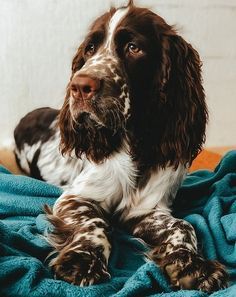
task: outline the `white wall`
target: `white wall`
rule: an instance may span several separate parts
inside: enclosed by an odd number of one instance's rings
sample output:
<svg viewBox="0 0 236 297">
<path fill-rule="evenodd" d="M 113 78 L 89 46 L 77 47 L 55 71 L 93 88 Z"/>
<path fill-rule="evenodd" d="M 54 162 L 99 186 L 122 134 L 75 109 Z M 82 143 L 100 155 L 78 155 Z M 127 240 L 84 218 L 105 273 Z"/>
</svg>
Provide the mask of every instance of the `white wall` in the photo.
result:
<svg viewBox="0 0 236 297">
<path fill-rule="evenodd" d="M 110 7 L 111 3 L 116 5 L 126 3 L 125 0 L 116 1 L 102 0 L 0 0 L 0 132 L 0 141 L 10 136 L 18 120 L 27 112 L 37 107 L 46 106 L 58 107 L 62 104 L 66 86 L 70 73 L 71 60 L 89 25 L 94 18 Z M 207 142 L 208 146 L 236 144 L 236 9 L 236 0 L 145 0 L 137 0 L 136 3 L 147 6 L 160 14 L 171 24 L 176 24 L 183 37 L 192 43 L 200 53 L 204 64 L 204 81 L 210 113 L 210 121 Z"/>
</svg>

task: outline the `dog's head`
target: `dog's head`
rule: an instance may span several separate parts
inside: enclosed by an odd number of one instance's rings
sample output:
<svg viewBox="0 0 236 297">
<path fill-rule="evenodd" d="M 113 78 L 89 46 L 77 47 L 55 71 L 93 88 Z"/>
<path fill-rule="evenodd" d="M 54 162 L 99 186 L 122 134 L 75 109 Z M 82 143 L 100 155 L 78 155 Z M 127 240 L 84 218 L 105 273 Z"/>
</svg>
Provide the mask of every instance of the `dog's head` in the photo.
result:
<svg viewBox="0 0 236 297">
<path fill-rule="evenodd" d="M 178 161 L 190 162 L 200 149 L 204 138 L 207 111 L 201 79 L 201 64 L 198 53 L 170 26 L 159 16 L 147 9 L 135 7 L 131 0 L 127 6 L 116 9 L 112 9 L 100 17 L 93 23 L 87 36 L 79 48 L 73 60 L 72 67 L 72 75 L 68 86 L 66 99 L 60 114 L 61 144 L 63 153 L 74 151 L 78 157 L 83 153 L 95 161 L 100 161 L 109 156 L 114 150 L 118 150 L 122 143 L 122 139 L 128 135 L 135 142 L 133 151 L 135 155 L 146 155 L 149 159 L 153 153 L 159 155 L 157 163 L 164 164 L 168 162 L 177 165 Z"/>
</svg>

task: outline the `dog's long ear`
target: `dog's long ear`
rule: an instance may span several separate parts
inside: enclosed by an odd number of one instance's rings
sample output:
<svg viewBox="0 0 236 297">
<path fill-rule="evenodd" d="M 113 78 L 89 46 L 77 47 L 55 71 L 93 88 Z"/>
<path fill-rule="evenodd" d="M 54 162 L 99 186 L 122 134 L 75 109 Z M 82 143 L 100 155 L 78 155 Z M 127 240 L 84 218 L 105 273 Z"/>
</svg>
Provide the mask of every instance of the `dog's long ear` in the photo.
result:
<svg viewBox="0 0 236 297">
<path fill-rule="evenodd" d="M 83 50 L 84 46 L 85 45 L 81 44 L 76 53 L 72 61 L 72 69 L 71 67 L 72 73 L 72 77 L 73 75 L 77 70 L 81 69 L 85 62 L 83 56 Z"/>
<path fill-rule="evenodd" d="M 59 122 L 60 132 L 61 136 L 60 147 L 62 154 L 71 153 L 74 147 L 75 141 L 76 143 L 75 134 L 73 130 L 73 125 L 70 113 L 69 103 L 70 93 L 70 82 L 69 82 L 67 87 L 65 99 L 64 103 L 60 111 L 59 118 Z M 71 70 L 72 70 L 70 81 L 71 80 L 75 72 L 79 70 L 83 66 L 85 62 L 83 56 L 83 50 L 84 46 L 85 45 L 81 44 L 76 53 L 72 61 L 72 66 Z"/>
<path fill-rule="evenodd" d="M 82 43 L 79 48 L 78 48 L 76 53 L 72 61 L 71 71 L 72 71 L 70 79 L 71 80 L 75 72 L 82 68 L 85 62 L 84 60 L 83 53 L 84 44 Z M 69 82 L 67 87 L 66 96 L 65 100 L 66 99 L 69 97 L 69 90 L 70 82 Z"/>
<path fill-rule="evenodd" d="M 162 134 L 163 146 L 161 150 L 165 152 L 177 159 L 190 164 L 199 152 L 205 139 L 205 130 L 208 117 L 208 113 L 206 104 L 204 90 L 202 85 L 201 68 L 201 63 L 200 58 L 196 50 L 181 37 L 171 29 L 169 33 L 163 34 L 159 37 L 161 42 L 161 63 L 159 73 L 159 97 L 162 102 L 164 110 L 164 116 L 168 118 L 167 124 Z"/>
<path fill-rule="evenodd" d="M 129 0 L 127 6 L 127 7 L 132 6 L 134 6 L 134 0 Z"/>
</svg>

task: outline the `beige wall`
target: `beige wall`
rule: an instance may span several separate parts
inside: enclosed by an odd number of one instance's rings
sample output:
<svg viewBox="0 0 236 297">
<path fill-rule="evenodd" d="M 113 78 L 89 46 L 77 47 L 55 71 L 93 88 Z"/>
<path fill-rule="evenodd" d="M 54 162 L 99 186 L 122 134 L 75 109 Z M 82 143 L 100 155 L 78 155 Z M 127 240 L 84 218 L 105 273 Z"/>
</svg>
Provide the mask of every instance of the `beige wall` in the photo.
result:
<svg viewBox="0 0 236 297">
<path fill-rule="evenodd" d="M 22 115 L 36 107 L 47 106 L 59 107 L 62 103 L 66 85 L 69 76 L 71 59 L 76 49 L 83 37 L 90 22 L 113 3 L 117 5 L 127 1 L 90 0 L 0 0 L 0 100 L 1 104 L 0 113 L 0 140 L 8 138 L 12 133 L 14 126 Z M 171 24 L 176 24 L 181 34 L 197 48 L 203 60 L 204 81 L 210 113 L 210 121 L 207 142 L 208 146 L 236 144 L 236 9 L 236 0 L 142 0 L 135 2 L 141 5 L 149 7 L 160 14 Z"/>
</svg>

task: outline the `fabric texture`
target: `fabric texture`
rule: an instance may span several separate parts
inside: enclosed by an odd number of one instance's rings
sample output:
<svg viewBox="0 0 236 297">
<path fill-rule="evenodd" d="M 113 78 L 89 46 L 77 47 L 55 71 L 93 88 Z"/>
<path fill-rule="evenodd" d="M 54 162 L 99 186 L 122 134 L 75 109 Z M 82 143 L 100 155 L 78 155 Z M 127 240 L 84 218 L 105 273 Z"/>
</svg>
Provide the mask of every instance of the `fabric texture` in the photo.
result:
<svg viewBox="0 0 236 297">
<path fill-rule="evenodd" d="M 140 242 L 124 232 L 115 228 L 112 237 L 112 252 L 109 263 L 109 270 L 112 276 L 111 280 L 102 284 L 82 288 L 72 285 L 60 280 L 55 280 L 47 265 L 46 257 L 51 249 L 42 235 L 49 226 L 44 216 L 42 208 L 44 204 L 52 205 L 61 193 L 60 189 L 56 187 L 29 177 L 13 175 L 1 166 L 0 171 L 0 296 L 8 296 L 37 297 L 46 296 L 65 297 L 96 296 L 139 297 L 143 296 L 180 297 L 202 297 L 210 295 L 198 291 L 172 291 L 167 281 L 158 267 L 151 261 L 145 262 L 143 255 L 145 249 Z M 214 172 L 203 170 L 189 174 L 178 193 L 174 207 L 174 215 L 187 220 L 194 226 L 199 240 L 199 248 L 207 259 L 217 259 L 226 266 L 231 278 L 230 287 L 212 294 L 209 296 L 216 297 L 236 297 L 236 151 L 232 151 L 225 156 Z"/>
</svg>

